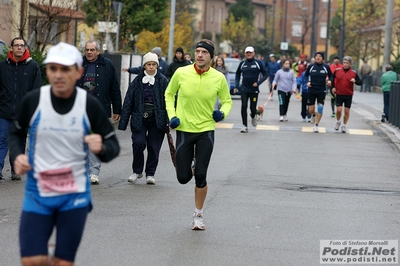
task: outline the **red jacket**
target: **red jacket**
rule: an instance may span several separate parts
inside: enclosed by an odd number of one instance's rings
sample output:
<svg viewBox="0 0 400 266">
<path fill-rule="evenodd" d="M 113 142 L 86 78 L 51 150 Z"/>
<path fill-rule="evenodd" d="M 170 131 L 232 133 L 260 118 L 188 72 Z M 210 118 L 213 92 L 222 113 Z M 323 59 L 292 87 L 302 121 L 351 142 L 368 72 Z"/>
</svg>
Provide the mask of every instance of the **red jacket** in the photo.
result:
<svg viewBox="0 0 400 266">
<path fill-rule="evenodd" d="M 339 95 L 353 95 L 354 93 L 354 83 L 350 81 L 353 77 L 356 81 L 355 84 L 360 85 L 362 84 L 361 80 L 353 69 L 349 68 L 350 69 L 346 70 L 343 68 L 337 68 L 334 74 L 334 86 L 336 89 L 336 94 Z"/>
<path fill-rule="evenodd" d="M 343 68 L 343 66 L 340 62 L 337 66 L 336 64 L 331 64 L 330 67 L 332 73 L 334 74 L 336 70 L 336 69 L 341 68 Z"/>
</svg>

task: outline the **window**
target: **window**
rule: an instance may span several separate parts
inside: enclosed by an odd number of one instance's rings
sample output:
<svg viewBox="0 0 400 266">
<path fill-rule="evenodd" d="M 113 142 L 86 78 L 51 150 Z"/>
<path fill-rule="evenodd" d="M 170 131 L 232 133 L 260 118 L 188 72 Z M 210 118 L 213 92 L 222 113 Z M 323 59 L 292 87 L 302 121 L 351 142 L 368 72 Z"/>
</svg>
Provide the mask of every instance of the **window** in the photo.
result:
<svg viewBox="0 0 400 266">
<path fill-rule="evenodd" d="M 320 38 L 325 39 L 327 38 L 327 25 L 325 23 L 321 23 L 320 26 Z"/>
<path fill-rule="evenodd" d="M 303 4 L 303 0 L 294 0 L 293 3 L 294 7 L 297 8 L 302 8 Z"/>
<path fill-rule="evenodd" d="M 218 26 L 219 24 L 218 28 L 218 32 L 220 33 L 222 32 L 223 16 L 223 8 L 220 8 L 219 11 L 219 17 L 218 24 L 219 22 Z"/>
<path fill-rule="evenodd" d="M 214 21 L 214 6 L 211 7 L 210 22 L 213 23 Z"/>
<path fill-rule="evenodd" d="M 292 22 L 292 37 L 301 37 L 302 33 L 302 22 Z"/>
<path fill-rule="evenodd" d="M 330 0 L 322 0 L 322 7 L 323 9 L 327 9 L 328 7 L 328 1 Z"/>
<path fill-rule="evenodd" d="M 260 27 L 260 16 L 256 11 L 255 16 L 255 26 L 258 30 Z"/>
</svg>

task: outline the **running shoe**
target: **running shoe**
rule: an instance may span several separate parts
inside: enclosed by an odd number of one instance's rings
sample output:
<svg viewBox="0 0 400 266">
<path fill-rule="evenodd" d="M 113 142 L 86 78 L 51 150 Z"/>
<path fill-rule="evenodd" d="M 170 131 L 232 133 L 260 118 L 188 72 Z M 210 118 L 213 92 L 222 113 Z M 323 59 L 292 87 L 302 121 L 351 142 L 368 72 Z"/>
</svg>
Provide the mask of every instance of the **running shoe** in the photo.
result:
<svg viewBox="0 0 400 266">
<path fill-rule="evenodd" d="M 155 181 L 154 176 L 147 176 L 146 179 L 146 183 L 149 185 L 155 185 Z"/>
<path fill-rule="evenodd" d="M 310 124 L 311 122 L 311 124 L 315 124 L 315 116 L 311 116 Z"/>
<path fill-rule="evenodd" d="M 248 133 L 248 128 L 247 127 L 243 125 L 240 132 L 243 133 Z"/>
<path fill-rule="evenodd" d="M 340 127 L 341 123 L 340 121 L 337 121 L 335 125 L 335 130 L 338 131 Z"/>
<path fill-rule="evenodd" d="M 253 119 L 252 117 L 252 124 L 255 128 L 257 125 L 257 121 L 255 116 Z"/>
<path fill-rule="evenodd" d="M 282 122 L 284 121 L 284 117 L 282 116 L 281 115 L 279 121 Z"/>
<path fill-rule="evenodd" d="M 336 116 L 334 111 L 331 116 L 331 117 L 335 117 Z"/>
<path fill-rule="evenodd" d="M 284 115 L 283 117 L 283 121 L 288 121 L 287 115 Z"/>
<path fill-rule="evenodd" d="M 347 132 L 346 127 L 346 125 L 343 125 L 341 128 L 342 133 L 346 133 Z"/>
<path fill-rule="evenodd" d="M 192 230 L 205 230 L 205 226 L 204 219 L 202 213 L 194 213 L 193 218 L 193 222 L 192 220 L 191 226 Z"/>
<path fill-rule="evenodd" d="M 314 125 L 313 130 L 316 134 L 317 133 L 319 132 L 318 127 L 317 125 Z"/>
<path fill-rule="evenodd" d="M 21 176 L 12 171 L 11 174 L 11 180 L 17 181 L 21 180 Z"/>
<path fill-rule="evenodd" d="M 100 184 L 99 183 L 99 180 L 98 175 L 92 174 L 90 174 L 90 178 L 91 184 L 96 185 Z"/>
<path fill-rule="evenodd" d="M 131 177 L 128 178 L 128 182 L 132 183 L 136 183 L 137 180 L 141 178 L 142 178 L 143 174 L 139 173 L 141 174 L 137 174 L 135 173 L 129 176 Z"/>
<path fill-rule="evenodd" d="M 303 122 L 307 122 L 306 118 L 303 118 Z"/>
</svg>

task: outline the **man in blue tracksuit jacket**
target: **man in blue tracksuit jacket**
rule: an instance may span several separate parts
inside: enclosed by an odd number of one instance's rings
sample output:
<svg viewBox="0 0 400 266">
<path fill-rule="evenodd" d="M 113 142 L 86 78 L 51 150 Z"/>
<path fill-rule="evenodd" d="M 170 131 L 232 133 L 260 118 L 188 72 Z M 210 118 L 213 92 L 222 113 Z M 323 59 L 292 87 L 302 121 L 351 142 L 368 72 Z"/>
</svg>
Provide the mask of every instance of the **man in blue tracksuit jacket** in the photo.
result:
<svg viewBox="0 0 400 266">
<path fill-rule="evenodd" d="M 238 87 L 241 92 L 241 113 L 243 125 L 241 131 L 243 133 L 248 133 L 247 122 L 247 112 L 248 100 L 250 97 L 250 107 L 251 113 L 250 115 L 252 119 L 252 125 L 256 127 L 257 122 L 255 117 L 259 90 L 259 85 L 263 83 L 268 77 L 268 72 L 265 68 L 261 61 L 254 59 L 255 53 L 253 46 L 248 46 L 245 50 L 245 55 L 246 59 L 240 63 L 236 72 L 236 83 L 235 90 L 236 92 Z M 242 75 L 242 83 L 239 87 L 240 78 Z M 260 74 L 263 76 L 260 78 Z"/>
<path fill-rule="evenodd" d="M 273 100 L 273 94 L 272 83 L 278 70 L 282 69 L 281 68 L 281 64 L 276 61 L 276 58 L 274 54 L 271 54 L 269 55 L 270 61 L 268 64 L 269 80 L 270 85 L 270 89 L 271 101 Z M 276 87 L 275 88 L 276 90 Z"/>
<path fill-rule="evenodd" d="M 307 68 L 305 75 L 305 79 L 309 82 L 307 82 L 308 89 L 308 108 L 309 112 L 312 116 L 311 119 L 311 123 L 314 124 L 314 132 L 319 133 L 318 125 L 322 117 L 323 110 L 326 94 L 326 86 L 331 86 L 333 79 L 333 75 L 328 65 L 324 63 L 324 52 L 317 52 L 314 57 L 316 62 L 312 64 Z M 315 114 L 315 100 L 317 100 L 318 108 Z"/>
</svg>

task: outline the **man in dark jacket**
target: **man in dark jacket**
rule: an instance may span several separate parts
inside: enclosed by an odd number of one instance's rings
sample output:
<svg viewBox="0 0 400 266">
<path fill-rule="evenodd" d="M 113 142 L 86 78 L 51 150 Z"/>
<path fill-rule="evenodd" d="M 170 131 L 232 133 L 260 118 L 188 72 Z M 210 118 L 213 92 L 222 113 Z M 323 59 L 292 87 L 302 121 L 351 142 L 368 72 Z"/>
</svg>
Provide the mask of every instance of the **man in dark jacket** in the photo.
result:
<svg viewBox="0 0 400 266">
<path fill-rule="evenodd" d="M 88 41 L 85 46 L 85 55 L 83 58 L 83 62 L 84 72 L 81 78 L 77 83 L 77 86 L 85 89 L 90 94 L 98 99 L 109 117 L 111 117 L 111 107 L 112 105 L 113 120 L 116 121 L 120 118 L 122 102 L 121 97 L 120 84 L 115 67 L 110 60 L 100 55 L 100 45 L 95 41 Z M 90 173 L 91 183 L 94 184 L 99 184 L 98 176 L 100 172 L 101 162 L 93 153 L 89 152 Z"/>
<path fill-rule="evenodd" d="M 248 133 L 247 120 L 247 112 L 248 102 L 250 98 L 250 107 L 252 122 L 253 127 L 257 126 L 257 122 L 255 117 L 256 113 L 256 109 L 259 91 L 259 87 L 268 77 L 268 73 L 263 64 L 258 60 L 254 58 L 255 54 L 255 50 L 252 46 L 248 46 L 245 50 L 245 55 L 246 59 L 241 62 L 237 68 L 235 82 L 236 80 L 235 92 L 238 88 L 241 92 L 241 107 L 242 125 L 241 133 Z M 241 75 L 242 77 L 242 84 L 239 84 Z M 263 76 L 260 78 L 260 74 Z"/>
<path fill-rule="evenodd" d="M 26 43 L 21 37 L 16 37 L 11 42 L 11 46 L 7 58 L 0 63 L 0 179 L 3 178 L 2 172 L 6 155 L 8 151 L 8 145 L 7 138 L 10 126 L 15 117 L 16 112 L 18 109 L 23 96 L 29 91 L 33 90 L 42 86 L 41 72 L 39 66 L 30 56 L 29 50 L 26 47 Z M 21 176 L 15 173 L 13 165 L 10 160 L 11 170 L 11 180 L 21 180 Z M 22 140 L 23 146 L 23 150 L 25 150 L 26 139 Z"/>
<path fill-rule="evenodd" d="M 168 67 L 165 73 L 165 76 L 169 79 L 171 79 L 172 76 L 178 68 L 183 66 L 190 65 L 190 63 L 186 61 L 186 60 L 184 57 L 184 52 L 183 48 L 179 47 L 178 47 L 175 52 L 175 57 L 174 55 L 173 61 Z"/>
<path fill-rule="evenodd" d="M 305 73 L 305 80 L 307 80 L 308 94 L 308 109 L 311 115 L 311 124 L 314 124 L 313 132 L 319 133 L 318 125 L 322 117 L 323 111 L 326 95 L 326 86 L 331 86 L 333 78 L 333 75 L 328 65 L 324 63 L 324 52 L 316 52 L 315 57 L 315 63 L 309 65 Z M 317 101 L 317 110 L 315 110 L 315 101 Z"/>
</svg>

